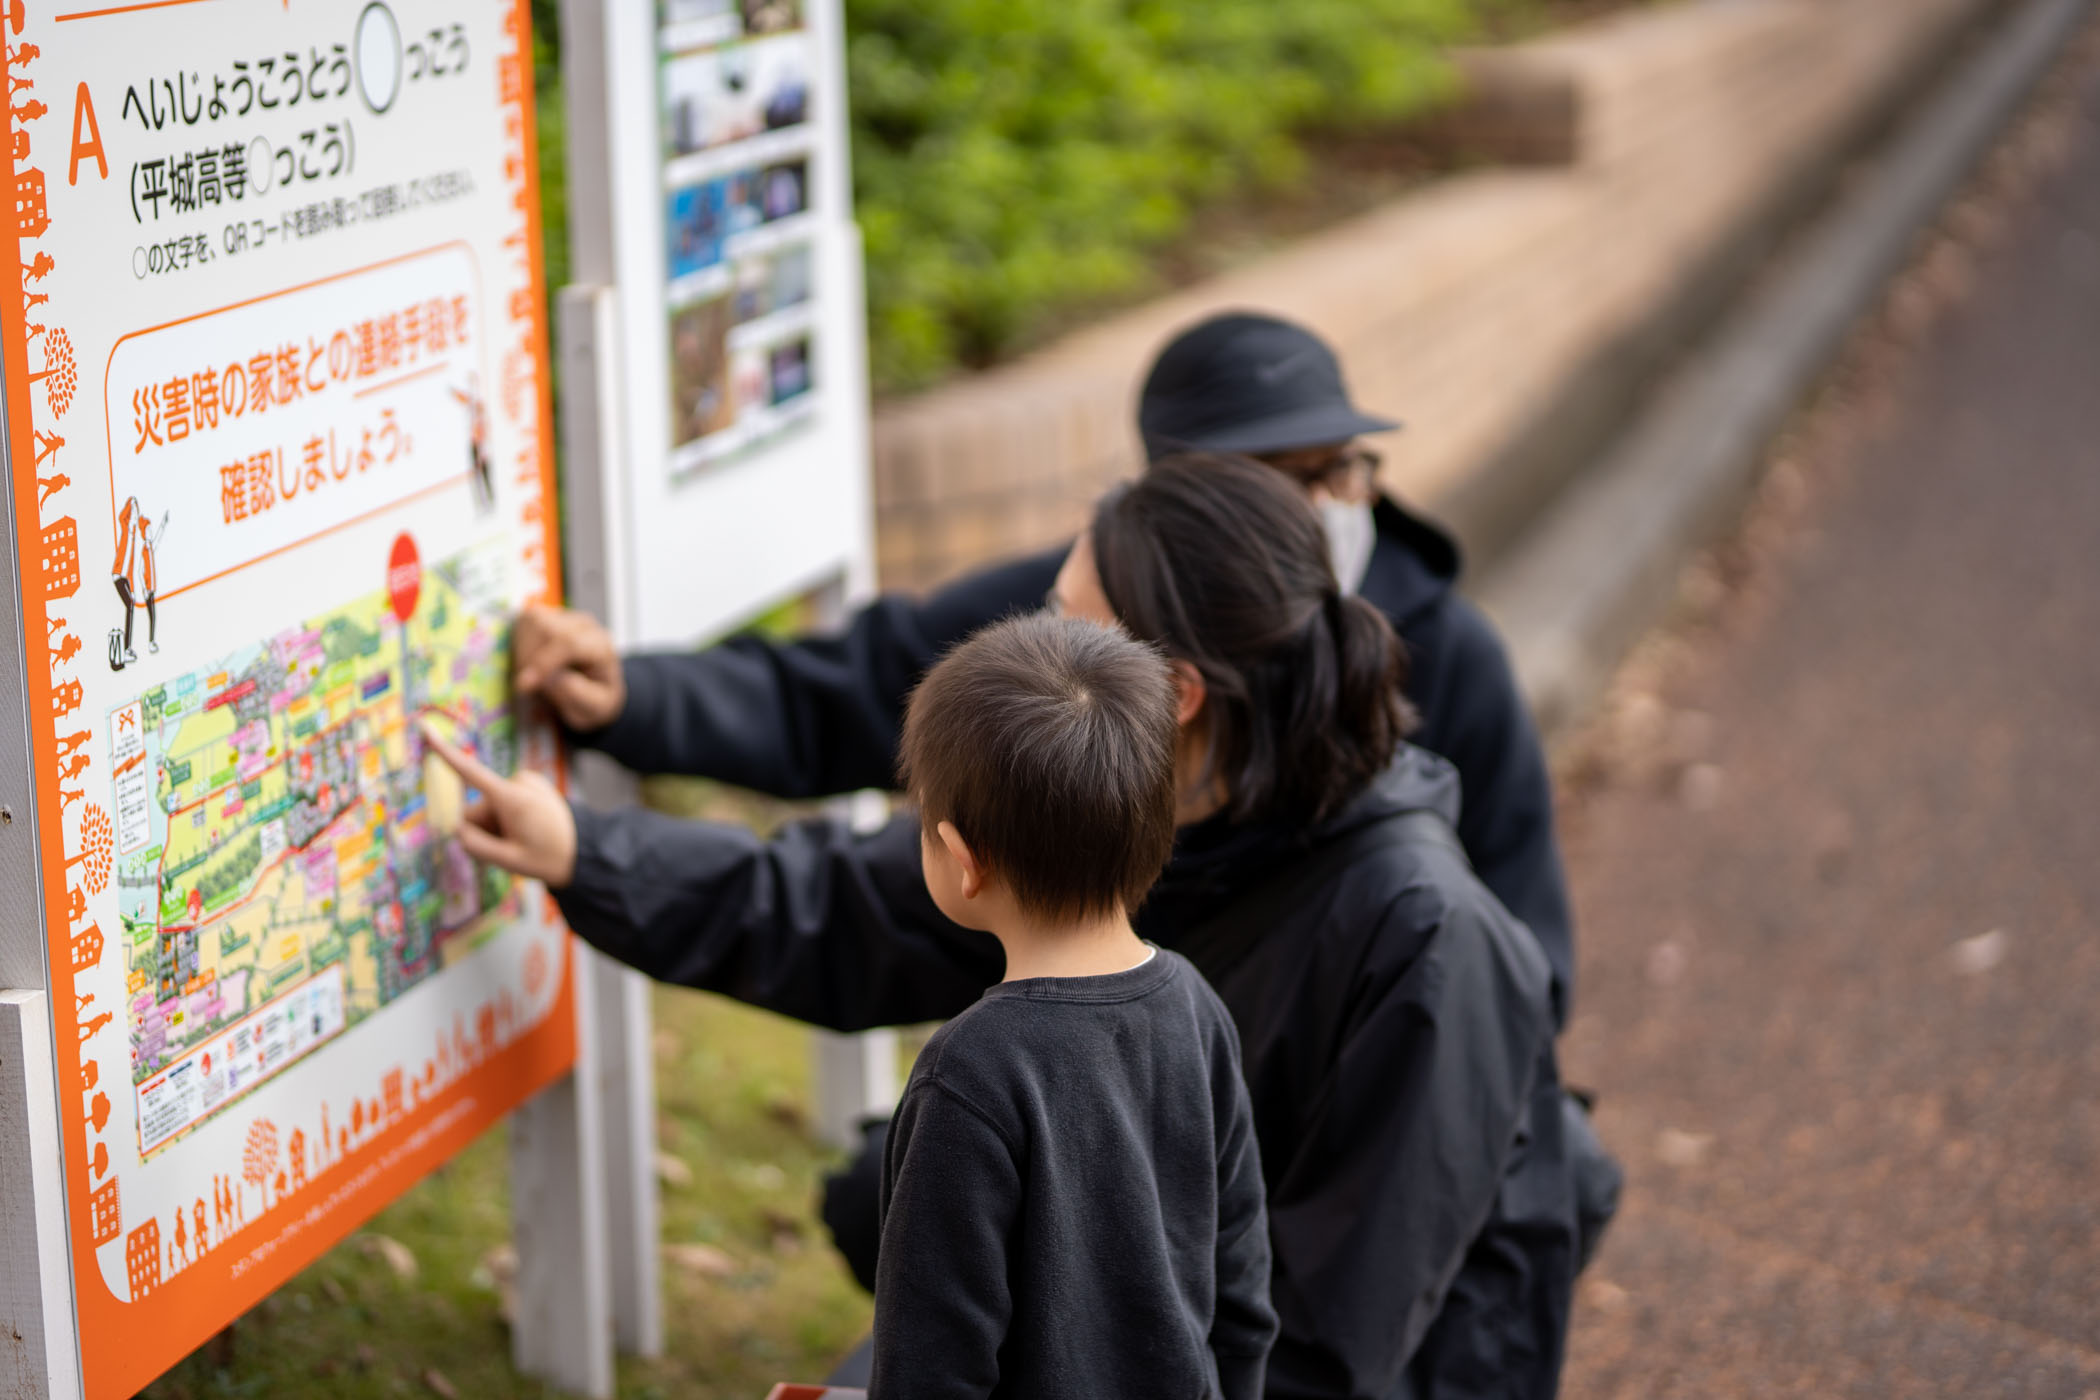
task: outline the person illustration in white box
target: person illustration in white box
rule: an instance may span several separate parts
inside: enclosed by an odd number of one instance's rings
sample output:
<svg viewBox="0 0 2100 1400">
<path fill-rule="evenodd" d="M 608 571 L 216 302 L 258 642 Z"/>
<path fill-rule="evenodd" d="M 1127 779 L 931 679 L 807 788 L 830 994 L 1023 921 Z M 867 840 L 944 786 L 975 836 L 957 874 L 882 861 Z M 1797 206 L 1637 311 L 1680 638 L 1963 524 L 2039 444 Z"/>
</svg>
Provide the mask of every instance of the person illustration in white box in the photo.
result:
<svg viewBox="0 0 2100 1400">
<path fill-rule="evenodd" d="M 454 387 L 449 391 L 468 413 L 470 420 L 469 462 L 470 466 L 470 484 L 477 514 L 486 514 L 495 505 L 495 489 L 489 455 L 486 406 L 479 389 L 478 375 L 470 375 L 466 390 Z"/>
<path fill-rule="evenodd" d="M 165 510 L 158 525 L 148 528 L 147 517 L 136 496 L 128 498 L 118 516 L 116 553 L 112 568 L 113 584 L 124 607 L 124 621 L 121 631 L 113 629 L 110 638 L 110 661 L 112 670 L 120 670 L 138 660 L 133 644 L 135 609 L 142 604 L 148 615 L 148 650 L 157 654 L 157 607 L 156 550 L 169 521 Z"/>
</svg>

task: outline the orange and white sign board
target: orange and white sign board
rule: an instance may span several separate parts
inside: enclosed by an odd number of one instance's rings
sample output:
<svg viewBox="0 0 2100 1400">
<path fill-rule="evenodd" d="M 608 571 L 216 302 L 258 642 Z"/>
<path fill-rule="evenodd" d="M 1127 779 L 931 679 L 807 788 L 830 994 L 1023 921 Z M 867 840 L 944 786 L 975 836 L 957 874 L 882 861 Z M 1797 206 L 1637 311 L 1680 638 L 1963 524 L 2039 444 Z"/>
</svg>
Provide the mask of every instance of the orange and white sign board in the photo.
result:
<svg viewBox="0 0 2100 1400">
<path fill-rule="evenodd" d="M 0 245 L 0 333 L 75 1314 L 86 1395 L 129 1396 L 574 1061 L 568 942 L 542 890 L 477 868 L 424 811 L 422 724 L 434 722 L 499 766 L 555 767 L 551 741 L 511 709 L 507 622 L 521 604 L 558 595 L 527 0 L 13 0 L 1 9 L 14 206 Z"/>
</svg>

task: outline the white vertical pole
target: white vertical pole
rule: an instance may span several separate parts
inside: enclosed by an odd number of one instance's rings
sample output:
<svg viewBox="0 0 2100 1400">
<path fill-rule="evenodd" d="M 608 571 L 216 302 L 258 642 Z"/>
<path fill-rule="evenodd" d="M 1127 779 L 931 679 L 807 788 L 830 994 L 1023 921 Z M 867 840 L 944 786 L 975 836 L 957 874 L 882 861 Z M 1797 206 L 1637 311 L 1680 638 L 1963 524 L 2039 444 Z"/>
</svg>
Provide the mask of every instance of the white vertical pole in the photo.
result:
<svg viewBox="0 0 2100 1400">
<path fill-rule="evenodd" d="M 821 1141 L 839 1148 L 857 1148 L 860 1138 L 859 1125 L 866 1119 L 893 1111 L 897 1098 L 898 1036 L 896 1030 L 884 1028 L 853 1034 L 813 1031 L 813 1072 L 815 1083 L 814 1127 Z"/>
<path fill-rule="evenodd" d="M 574 1071 L 513 1112 L 510 1121 L 513 1234 L 520 1262 L 512 1337 L 513 1360 L 520 1371 L 590 1400 L 610 1400 L 614 1386 L 613 1337 L 606 1251 L 605 1192 L 593 1034 L 596 960 L 579 942 L 571 942 L 579 954 L 574 960 L 578 1056 Z"/>
<path fill-rule="evenodd" d="M 593 952 L 594 1026 L 600 1138 L 607 1190 L 605 1243 L 616 1337 L 621 1350 L 641 1356 L 660 1356 L 664 1344 L 660 1268 L 660 1207 L 656 1176 L 655 1094 L 651 1053 L 652 1019 L 648 978 Z M 621 638 L 623 612 L 612 531 L 621 514 L 619 467 L 624 458 L 619 430 L 617 298 L 604 286 L 571 286 L 560 293 L 557 315 L 567 509 L 564 514 L 565 556 L 570 562 L 570 603 L 596 616 Z M 573 770 L 576 792 L 597 807 L 632 804 L 638 797 L 633 777 L 599 754 L 578 754 Z"/>
<path fill-rule="evenodd" d="M 865 1119 L 890 1113 L 897 1103 L 899 1043 L 896 1030 L 885 1028 L 847 1035 L 823 1031 L 812 1032 L 813 1126 L 820 1140 L 834 1147 L 849 1149 L 859 1146 L 859 1126 Z M 838 800 L 835 813 L 856 831 L 864 834 L 879 829 L 889 818 L 888 796 L 878 791 L 864 791 Z M 852 603 L 859 601 L 856 580 L 848 576 L 825 590 L 817 599 L 818 626 L 833 627 L 844 625 Z"/>
<path fill-rule="evenodd" d="M 621 1351 L 646 1358 L 663 1354 L 664 1326 L 661 1299 L 660 1222 L 655 1143 L 655 1096 L 651 1050 L 652 1022 L 649 978 L 593 952 L 599 1071 L 599 1108 L 604 1140 L 604 1164 L 608 1189 L 606 1237 L 615 1337 Z"/>
<path fill-rule="evenodd" d="M 513 1116 L 514 1231 L 520 1258 L 520 1287 L 512 1345 L 520 1369 L 592 1396 L 612 1394 L 616 1304 L 619 1339 L 628 1346 L 662 1346 L 656 1283 L 654 1175 L 637 1180 L 626 1106 L 633 1101 L 627 1040 L 637 1034 L 647 1050 L 646 998 L 639 1025 L 629 1024 L 621 980 L 626 975 L 577 942 L 578 1065 L 574 1073 Z M 572 590 L 604 615 L 617 578 L 603 532 L 619 513 L 602 495 L 601 455 L 614 414 L 602 412 L 612 344 L 610 296 L 572 287 L 559 297 L 556 321 L 564 477 L 564 548 Z M 588 281 L 605 275 L 609 190 L 603 149 L 606 89 L 602 21 L 597 0 L 570 0 L 563 5 L 564 69 L 570 116 L 569 188 L 576 276 Z M 617 1182 L 624 1206 L 610 1209 L 608 1187 Z M 645 1128 L 650 1084 L 641 1085 Z M 641 1167 L 653 1167 L 653 1153 L 644 1152 Z"/>
<path fill-rule="evenodd" d="M 556 331 L 561 372 L 564 473 L 564 556 L 568 563 L 570 604 L 599 617 L 622 643 L 631 640 L 631 551 L 625 539 L 627 508 L 615 260 L 611 53 L 604 0 L 562 0 L 563 70 L 568 126 L 568 177 L 572 286 L 560 292 Z M 608 1196 L 605 1247 L 618 1346 L 641 1357 L 660 1355 L 664 1347 L 650 991 L 646 977 L 592 953 L 599 1115 Z M 579 755 L 573 773 L 579 795 L 596 805 L 619 805 L 637 800 L 633 778 L 597 755 Z"/>
<path fill-rule="evenodd" d="M 0 1394 L 31 1400 L 77 1400 L 81 1393 L 62 1174 L 60 1127 L 47 999 L 42 991 L 0 991 Z"/>
</svg>

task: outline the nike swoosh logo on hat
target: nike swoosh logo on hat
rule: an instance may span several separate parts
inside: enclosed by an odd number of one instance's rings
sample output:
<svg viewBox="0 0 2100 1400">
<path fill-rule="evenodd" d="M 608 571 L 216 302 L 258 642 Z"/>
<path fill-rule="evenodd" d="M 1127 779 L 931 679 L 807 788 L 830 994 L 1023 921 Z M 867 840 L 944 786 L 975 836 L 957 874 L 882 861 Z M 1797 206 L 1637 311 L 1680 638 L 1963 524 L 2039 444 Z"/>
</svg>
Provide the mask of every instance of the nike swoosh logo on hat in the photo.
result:
<svg viewBox="0 0 2100 1400">
<path fill-rule="evenodd" d="M 1315 350 L 1308 348 L 1270 364 L 1257 366 L 1254 371 L 1257 381 L 1265 385 L 1273 385 L 1281 381 L 1285 375 L 1302 362 L 1316 354 Z"/>
</svg>

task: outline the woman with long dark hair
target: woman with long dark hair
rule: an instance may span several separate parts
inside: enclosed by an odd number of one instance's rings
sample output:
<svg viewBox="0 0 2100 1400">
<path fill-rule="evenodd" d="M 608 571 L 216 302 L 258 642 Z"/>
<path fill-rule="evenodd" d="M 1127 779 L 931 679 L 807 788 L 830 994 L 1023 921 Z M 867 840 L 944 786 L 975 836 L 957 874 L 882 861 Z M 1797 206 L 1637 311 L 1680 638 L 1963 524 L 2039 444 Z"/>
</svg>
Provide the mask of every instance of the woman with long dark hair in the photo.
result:
<svg viewBox="0 0 2100 1400">
<path fill-rule="evenodd" d="M 1268 1394 L 1275 1397 L 1550 1396 L 1556 1385 L 1577 1257 L 1573 1191 L 1564 1155 L 1548 966 L 1536 943 L 1475 878 L 1451 829 L 1459 794 L 1450 765 L 1404 743 L 1403 651 L 1383 616 L 1337 587 L 1321 525 L 1303 495 L 1269 468 L 1230 457 L 1170 458 L 1106 497 L 1056 580 L 1053 607 L 1121 625 L 1166 651 L 1180 680 L 1179 829 L 1174 858 L 1137 918 L 1143 935 L 1192 959 L 1217 989 L 1239 1026 L 1268 1192 L 1280 1337 L 1269 1364 Z M 575 931 L 606 952 L 663 980 L 706 988 L 837 1030 L 952 1016 L 1001 976 L 997 945 L 942 920 L 919 882 L 917 819 L 907 814 L 869 838 L 826 819 L 791 825 L 772 838 L 634 809 L 605 814 L 565 804 L 546 790 L 469 771 L 489 796 L 464 837 L 476 855 L 548 881 Z"/>
</svg>

